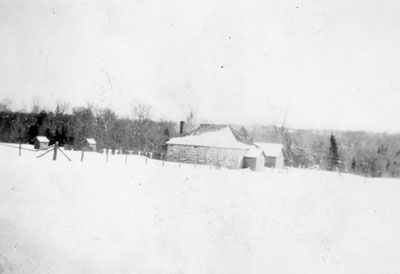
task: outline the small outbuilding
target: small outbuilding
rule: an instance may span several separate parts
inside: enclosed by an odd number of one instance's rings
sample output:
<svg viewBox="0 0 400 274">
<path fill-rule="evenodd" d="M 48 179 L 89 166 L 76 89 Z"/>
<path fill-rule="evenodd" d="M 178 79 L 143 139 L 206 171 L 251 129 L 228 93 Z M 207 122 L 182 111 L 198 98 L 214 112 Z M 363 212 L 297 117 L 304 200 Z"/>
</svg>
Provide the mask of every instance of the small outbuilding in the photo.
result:
<svg viewBox="0 0 400 274">
<path fill-rule="evenodd" d="M 43 149 L 48 147 L 49 146 L 49 142 L 50 142 L 48 138 L 45 136 L 36 136 L 34 140 L 34 149 Z"/>
<path fill-rule="evenodd" d="M 266 158 L 265 162 L 265 166 L 267 167 L 276 168 L 283 168 L 284 166 L 283 144 L 275 143 L 268 143 L 256 142 L 255 145 L 262 150 Z"/>
<path fill-rule="evenodd" d="M 83 148 L 87 151 L 96 151 L 96 144 L 97 144 L 94 138 L 86 138 L 83 142 Z"/>
<path fill-rule="evenodd" d="M 263 151 L 261 149 L 257 148 L 252 148 L 247 151 L 244 155 L 243 160 L 243 168 L 249 168 L 253 171 L 260 171 L 264 170 L 264 167 L 266 158 Z"/>
</svg>

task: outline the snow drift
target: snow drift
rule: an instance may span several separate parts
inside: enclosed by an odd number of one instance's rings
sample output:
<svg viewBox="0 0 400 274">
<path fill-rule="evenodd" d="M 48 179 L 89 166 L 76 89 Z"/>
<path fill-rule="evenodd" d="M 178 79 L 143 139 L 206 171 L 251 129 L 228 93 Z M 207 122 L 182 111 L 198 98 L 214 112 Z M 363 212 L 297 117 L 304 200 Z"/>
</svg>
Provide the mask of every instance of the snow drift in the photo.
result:
<svg viewBox="0 0 400 274">
<path fill-rule="evenodd" d="M 0 273 L 308 273 L 351 273 L 355 274 L 400 273 L 400 198 L 400 181 L 395 179 L 368 179 L 352 175 L 316 171 L 292 170 L 283 174 L 269 170 L 259 173 L 242 170 L 218 170 L 205 166 L 181 165 L 151 160 L 146 165 L 143 156 L 130 156 L 126 165 L 124 155 L 113 155 L 106 164 L 104 154 L 86 153 L 84 162 L 80 162 L 80 152 L 67 151 L 73 161 L 69 162 L 60 155 L 58 161 L 52 161 L 50 154 L 37 160 L 37 153 L 24 150 L 20 158 L 16 149 L 0 146 Z"/>
</svg>

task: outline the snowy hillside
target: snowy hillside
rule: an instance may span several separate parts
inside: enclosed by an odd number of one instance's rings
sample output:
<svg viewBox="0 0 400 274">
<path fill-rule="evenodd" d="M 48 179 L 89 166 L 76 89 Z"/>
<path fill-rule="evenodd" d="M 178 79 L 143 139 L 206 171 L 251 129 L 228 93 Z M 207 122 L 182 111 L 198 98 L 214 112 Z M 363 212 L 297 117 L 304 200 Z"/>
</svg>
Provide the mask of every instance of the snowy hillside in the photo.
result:
<svg viewBox="0 0 400 274">
<path fill-rule="evenodd" d="M 217 170 L 206 166 L 181 165 L 150 160 L 145 165 L 145 158 L 131 155 L 125 165 L 125 156 L 113 155 L 105 163 L 105 154 L 85 153 L 84 162 L 80 162 L 80 152 L 66 151 L 72 162 L 59 155 L 58 161 L 52 161 L 51 153 L 37 159 L 39 152 L 23 151 L 19 158 L 17 149 L 0 145 L 0 273 L 203 273 L 266 273 L 309 274 L 314 273 L 391 274 L 400 273 L 400 181 L 393 179 L 368 179 L 351 175 L 315 171 L 291 170 L 286 174 L 268 171 L 259 173 L 246 170 Z"/>
</svg>

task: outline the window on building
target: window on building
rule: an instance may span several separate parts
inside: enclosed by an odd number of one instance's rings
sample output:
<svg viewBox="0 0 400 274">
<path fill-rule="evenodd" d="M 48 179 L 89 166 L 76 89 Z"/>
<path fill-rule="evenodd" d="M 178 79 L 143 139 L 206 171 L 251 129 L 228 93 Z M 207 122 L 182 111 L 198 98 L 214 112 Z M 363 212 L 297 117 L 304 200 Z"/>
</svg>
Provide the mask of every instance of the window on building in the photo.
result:
<svg viewBox="0 0 400 274">
<path fill-rule="evenodd" d="M 205 163 L 206 161 L 206 148 L 204 147 L 199 147 L 198 150 L 198 161 L 201 163 Z"/>
<path fill-rule="evenodd" d="M 182 161 L 186 161 L 187 159 L 187 150 L 184 148 L 180 150 L 179 156 L 179 160 Z"/>
</svg>

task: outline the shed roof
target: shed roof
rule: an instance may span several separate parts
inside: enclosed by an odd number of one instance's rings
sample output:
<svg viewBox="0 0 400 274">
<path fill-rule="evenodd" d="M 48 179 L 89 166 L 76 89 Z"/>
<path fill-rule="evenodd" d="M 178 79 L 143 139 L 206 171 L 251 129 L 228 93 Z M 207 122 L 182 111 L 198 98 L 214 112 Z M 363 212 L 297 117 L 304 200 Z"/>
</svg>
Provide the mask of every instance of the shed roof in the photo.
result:
<svg viewBox="0 0 400 274">
<path fill-rule="evenodd" d="M 40 142 L 49 142 L 49 139 L 45 136 L 36 136 L 35 138 Z"/>
<path fill-rule="evenodd" d="M 255 142 L 255 145 L 259 148 L 263 150 L 264 154 L 268 157 L 277 157 L 281 152 L 282 154 L 283 144 L 275 143 L 271 143 Z"/>
<path fill-rule="evenodd" d="M 216 147 L 225 148 L 244 149 L 248 149 L 254 147 L 254 145 L 243 137 L 237 132 L 229 126 L 225 125 L 201 124 L 184 134 L 184 136 L 180 137 L 171 138 L 166 144 L 173 144 L 188 145 L 199 146 Z"/>
<path fill-rule="evenodd" d="M 94 138 L 86 138 L 85 141 L 89 144 L 96 144 L 96 142 Z"/>
<path fill-rule="evenodd" d="M 262 150 L 258 148 L 255 147 L 250 149 L 245 153 L 244 157 L 251 158 L 258 158 L 260 155 L 264 155 Z"/>
</svg>

